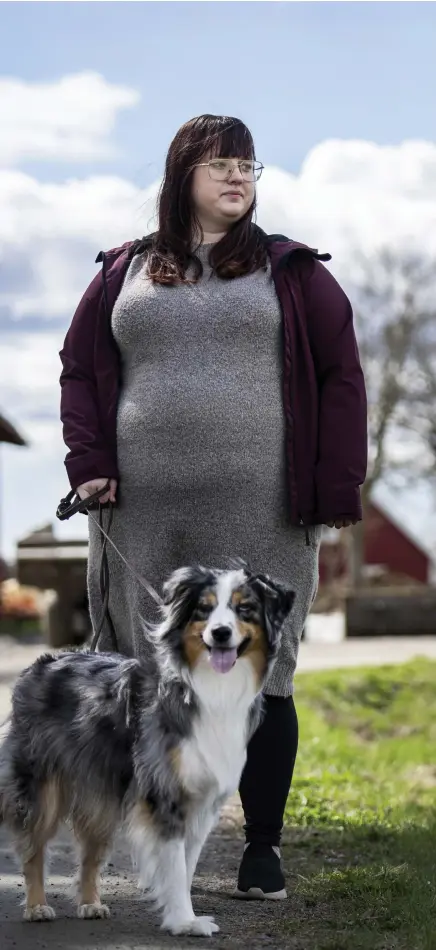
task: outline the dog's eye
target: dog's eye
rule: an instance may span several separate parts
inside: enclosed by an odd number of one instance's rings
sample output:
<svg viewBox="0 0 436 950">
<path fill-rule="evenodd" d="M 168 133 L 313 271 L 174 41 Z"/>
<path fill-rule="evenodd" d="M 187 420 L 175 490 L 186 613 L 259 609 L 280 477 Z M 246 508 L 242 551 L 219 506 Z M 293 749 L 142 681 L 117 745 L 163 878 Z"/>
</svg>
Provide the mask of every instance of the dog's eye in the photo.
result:
<svg viewBox="0 0 436 950">
<path fill-rule="evenodd" d="M 254 605 L 249 603 L 240 603 L 237 607 L 237 613 L 244 619 L 254 619 L 256 614 L 256 610 Z"/>
<path fill-rule="evenodd" d="M 209 617 L 212 612 L 214 608 L 212 604 L 205 603 L 201 603 L 197 605 L 194 614 L 195 618 L 200 620 Z"/>
</svg>

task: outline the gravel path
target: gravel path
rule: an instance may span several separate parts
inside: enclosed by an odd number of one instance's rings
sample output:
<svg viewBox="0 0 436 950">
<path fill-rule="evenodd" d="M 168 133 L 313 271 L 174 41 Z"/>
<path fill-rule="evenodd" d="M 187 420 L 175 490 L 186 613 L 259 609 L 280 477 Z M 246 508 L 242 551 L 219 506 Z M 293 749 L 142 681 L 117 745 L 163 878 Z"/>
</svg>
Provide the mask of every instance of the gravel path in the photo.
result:
<svg viewBox="0 0 436 950">
<path fill-rule="evenodd" d="M 300 899 L 292 895 L 292 848 L 285 842 L 290 889 L 289 900 L 276 905 L 259 903 L 243 904 L 233 899 L 232 895 L 242 848 L 241 813 L 238 800 L 233 800 L 225 809 L 219 827 L 209 840 L 200 863 L 193 890 L 193 904 L 198 914 L 214 914 L 221 930 L 214 938 L 172 938 L 161 933 L 156 916 L 138 895 L 127 852 L 121 843 L 116 848 L 104 877 L 103 898 L 110 906 L 112 915 L 109 921 L 80 921 L 76 919 L 74 905 L 68 893 L 74 871 L 74 853 L 68 834 L 64 831 L 53 845 L 48 899 L 58 914 L 55 922 L 30 925 L 22 922 L 23 883 L 14 861 L 6 834 L 0 830 L 0 950 L 80 950 L 162 950 L 166 948 L 211 947 L 221 950 L 248 947 L 252 950 L 271 948 L 277 950 L 303 950 L 298 924 L 304 914 Z M 419 654 L 436 658 L 436 637 L 348 641 L 337 644 L 301 644 L 299 671 L 346 666 L 400 662 Z M 40 644 L 18 646 L 16 641 L 0 637 L 0 720 L 4 720 L 8 713 L 10 689 L 17 674 L 44 649 Z"/>
</svg>

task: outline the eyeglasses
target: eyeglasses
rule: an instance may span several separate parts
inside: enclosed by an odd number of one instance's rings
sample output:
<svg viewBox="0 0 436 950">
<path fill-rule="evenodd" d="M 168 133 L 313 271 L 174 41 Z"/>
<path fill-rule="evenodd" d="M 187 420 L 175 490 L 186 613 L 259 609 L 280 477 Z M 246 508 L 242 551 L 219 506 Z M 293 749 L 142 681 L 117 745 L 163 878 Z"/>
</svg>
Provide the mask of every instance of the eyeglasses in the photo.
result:
<svg viewBox="0 0 436 950">
<path fill-rule="evenodd" d="M 213 159 L 208 162 L 198 163 L 197 167 L 208 167 L 210 178 L 217 181 L 224 181 L 230 178 L 233 173 L 237 166 L 242 177 L 245 182 L 253 182 L 258 181 L 261 176 L 264 167 L 262 163 L 250 160 L 242 160 L 237 162 L 230 159 Z"/>
</svg>

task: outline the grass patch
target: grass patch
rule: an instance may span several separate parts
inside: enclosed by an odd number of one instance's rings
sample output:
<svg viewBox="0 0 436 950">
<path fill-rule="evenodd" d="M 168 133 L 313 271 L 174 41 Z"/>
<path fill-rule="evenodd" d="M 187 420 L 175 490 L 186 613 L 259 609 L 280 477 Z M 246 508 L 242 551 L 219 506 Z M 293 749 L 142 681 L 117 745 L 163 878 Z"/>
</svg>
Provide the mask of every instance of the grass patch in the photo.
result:
<svg viewBox="0 0 436 950">
<path fill-rule="evenodd" d="M 301 937 L 306 931 L 311 950 L 436 950 L 436 662 L 420 659 L 403 665 L 299 675 L 296 685 L 296 702 L 300 723 L 300 748 L 286 816 L 288 828 L 284 844 L 286 864 L 301 907 Z"/>
<path fill-rule="evenodd" d="M 0 614 L 0 636 L 5 636 L 25 639 L 29 637 L 33 639 L 41 636 L 40 629 L 40 623 L 38 619 L 29 618 L 25 619 L 21 619 L 8 617 L 2 617 Z"/>
</svg>

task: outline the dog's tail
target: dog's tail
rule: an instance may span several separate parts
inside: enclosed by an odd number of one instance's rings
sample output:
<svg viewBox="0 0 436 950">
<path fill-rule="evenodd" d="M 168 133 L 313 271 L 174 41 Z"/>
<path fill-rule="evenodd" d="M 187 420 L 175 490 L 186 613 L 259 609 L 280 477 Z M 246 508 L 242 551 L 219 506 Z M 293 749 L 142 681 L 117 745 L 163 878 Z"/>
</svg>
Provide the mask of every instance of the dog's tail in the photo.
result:
<svg viewBox="0 0 436 950">
<path fill-rule="evenodd" d="M 7 770 L 6 740 L 8 732 L 5 728 L 11 720 L 11 714 L 9 714 L 5 720 L 0 725 L 0 826 L 2 825 L 5 819 L 5 799 L 4 781 Z"/>
<path fill-rule="evenodd" d="M 1 737 L 3 728 L 11 721 L 12 715 L 10 712 L 7 717 L 0 725 L 0 739 Z"/>
</svg>

